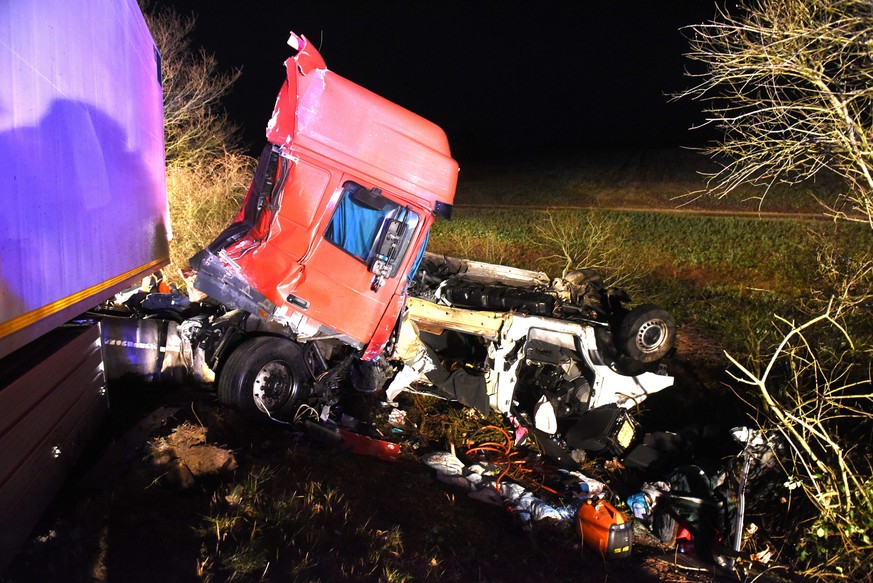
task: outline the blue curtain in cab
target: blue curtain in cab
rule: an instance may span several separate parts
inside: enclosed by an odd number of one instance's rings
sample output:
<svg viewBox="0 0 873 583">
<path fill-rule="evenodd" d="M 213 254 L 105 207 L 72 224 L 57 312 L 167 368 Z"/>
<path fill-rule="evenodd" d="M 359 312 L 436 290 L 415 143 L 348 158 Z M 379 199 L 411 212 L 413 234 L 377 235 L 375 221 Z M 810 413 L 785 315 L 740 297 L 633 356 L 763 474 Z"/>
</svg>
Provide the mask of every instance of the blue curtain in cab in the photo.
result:
<svg viewBox="0 0 873 583">
<path fill-rule="evenodd" d="M 394 215 L 398 206 L 391 204 L 386 204 L 382 210 L 374 210 L 356 203 L 347 190 L 338 204 L 330 223 L 326 237 L 330 241 L 361 260 L 366 261 L 379 228 L 385 218 Z"/>
</svg>

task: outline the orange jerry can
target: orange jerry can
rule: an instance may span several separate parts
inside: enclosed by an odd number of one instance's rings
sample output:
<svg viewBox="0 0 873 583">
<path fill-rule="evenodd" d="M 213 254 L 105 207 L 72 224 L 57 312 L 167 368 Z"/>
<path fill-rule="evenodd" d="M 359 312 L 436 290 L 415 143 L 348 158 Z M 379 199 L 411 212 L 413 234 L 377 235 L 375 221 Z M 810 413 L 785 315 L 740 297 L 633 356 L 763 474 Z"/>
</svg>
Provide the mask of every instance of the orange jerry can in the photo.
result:
<svg viewBox="0 0 873 583">
<path fill-rule="evenodd" d="M 632 544 L 633 532 L 632 523 L 608 501 L 604 499 L 595 500 L 589 499 L 582 503 L 578 511 L 576 521 L 576 530 L 582 540 L 583 544 L 599 552 L 605 557 L 611 557 L 622 558 L 630 555 Z"/>
</svg>

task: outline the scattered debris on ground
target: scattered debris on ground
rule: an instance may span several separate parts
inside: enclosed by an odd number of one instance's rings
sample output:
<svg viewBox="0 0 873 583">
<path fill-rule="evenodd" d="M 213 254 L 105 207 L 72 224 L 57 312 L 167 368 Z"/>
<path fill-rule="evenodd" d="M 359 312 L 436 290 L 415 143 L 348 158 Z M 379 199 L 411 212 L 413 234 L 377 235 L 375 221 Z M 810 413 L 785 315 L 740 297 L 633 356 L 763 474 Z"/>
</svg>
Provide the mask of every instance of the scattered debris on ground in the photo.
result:
<svg viewBox="0 0 873 583">
<path fill-rule="evenodd" d="M 51 581 L 223 580 L 233 574 L 239 580 L 271 580 L 387 580 L 390 572 L 417 580 L 514 580 L 520 572 L 531 581 L 611 580 L 618 581 L 712 581 L 726 576 L 724 570 L 695 556 L 688 543 L 659 541 L 623 502 L 629 481 L 628 470 L 614 458 L 590 458 L 573 470 L 556 467 L 537 450 L 534 440 L 519 441 L 519 432 L 499 416 L 485 416 L 451 401 L 407 393 L 390 405 L 376 395 L 354 393 L 344 408 L 347 425 L 326 440 L 324 431 L 310 434 L 305 425 L 257 424 L 216 403 L 210 392 L 187 388 L 176 401 L 192 400 L 140 442 L 140 451 L 104 490 L 68 488 L 61 502 L 5 575 L 4 582 Z M 577 530 L 578 509 L 585 500 L 608 502 L 634 526 L 630 556 L 605 561 L 599 545 L 585 545 Z M 394 445 L 398 455 L 384 456 L 385 444 L 368 451 L 344 447 L 337 434 L 346 440 L 352 433 L 372 442 Z M 167 470 L 185 466 L 179 475 Z"/>
<path fill-rule="evenodd" d="M 241 578 L 309 580 L 472 579 L 507 580 L 522 570 L 530 580 L 578 580 L 580 572 L 627 581 L 737 579 L 766 573 L 774 553 L 750 509 L 773 480 L 778 443 L 746 431 L 734 444 L 727 433 L 740 416 L 718 408 L 695 414 L 719 398 L 688 365 L 672 357 L 676 340 L 687 340 L 666 312 L 652 305 L 626 310 L 599 278 L 585 272 L 542 288 L 546 275 L 472 262 L 446 266 L 447 258 L 428 257 L 441 293 L 453 293 L 458 306 L 412 301 L 398 331 L 394 359 L 361 362 L 345 348 L 315 342 L 293 351 L 296 360 L 283 361 L 291 343 L 266 334 L 245 341 L 241 354 L 262 359 L 235 384 L 214 379 L 206 354 L 188 335 L 188 326 L 211 319 L 228 324 L 231 336 L 239 322 L 215 306 L 180 324 L 168 319 L 162 334 L 178 339 L 175 356 L 163 357 L 156 380 L 188 383 L 174 394 L 176 405 L 157 409 L 119 439 L 96 467 L 114 468 L 80 483 L 97 491 L 71 493 L 81 504 L 35 539 L 10 572 L 9 581 L 26 580 L 37 572 L 43 580 L 56 580 L 52 561 L 40 566 L 61 536 L 65 519 L 87 540 L 80 557 L 65 544 L 65 561 L 90 561 L 88 578 L 105 581 L 146 560 L 146 553 L 171 554 L 164 575 L 206 580 Z M 522 287 L 474 285 L 479 273 L 496 271 Z M 118 376 L 112 379 L 123 403 L 147 403 Z M 143 528 L 167 531 L 142 549 L 131 541 Z M 141 331 L 157 321 L 135 317 L 108 329 Z M 491 312 L 475 302 L 514 302 L 514 309 Z M 616 349 L 612 329 L 631 344 L 633 357 Z M 550 317 L 555 307 L 537 308 L 557 300 L 567 318 Z M 100 513 L 83 517 L 90 495 Z M 246 359 L 235 354 L 235 366 L 243 371 Z M 160 304 L 165 311 L 177 303 L 170 297 Z M 310 374 L 312 387 L 304 388 L 304 369 Z M 331 556 L 330 567 L 316 559 Z M 551 294 L 560 288 L 570 299 Z"/>
</svg>

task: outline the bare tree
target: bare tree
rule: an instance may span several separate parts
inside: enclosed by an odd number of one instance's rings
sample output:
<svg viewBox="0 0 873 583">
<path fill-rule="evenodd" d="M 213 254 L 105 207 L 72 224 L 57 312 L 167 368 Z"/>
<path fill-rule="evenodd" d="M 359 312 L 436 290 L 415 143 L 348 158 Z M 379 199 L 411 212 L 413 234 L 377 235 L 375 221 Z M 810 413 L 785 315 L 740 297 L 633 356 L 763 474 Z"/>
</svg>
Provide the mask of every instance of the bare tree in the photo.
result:
<svg viewBox="0 0 873 583">
<path fill-rule="evenodd" d="M 745 183 L 765 187 L 764 194 L 775 183 L 797 184 L 827 170 L 842 178 L 846 188 L 820 203 L 836 218 L 867 223 L 873 229 L 873 29 L 873 4 L 868 0 L 739 0 L 733 13 L 721 7 L 711 21 L 684 28 L 690 43 L 689 58 L 700 68 L 687 73 L 697 83 L 674 97 L 701 100 L 707 117 L 704 125 L 716 126 L 723 135 L 704 150 L 721 168 L 710 175 L 705 192 L 722 197 Z"/>
<path fill-rule="evenodd" d="M 148 0 L 141 0 L 143 11 L 161 57 L 167 168 L 167 188 L 173 231 L 170 252 L 172 265 L 164 272 L 169 281 L 182 285 L 181 270 L 187 266 L 190 256 L 210 242 L 233 218 L 239 209 L 254 167 L 254 159 L 238 151 L 238 130 L 228 119 L 221 106 L 221 100 L 239 77 L 241 71 L 222 72 L 214 55 L 193 48 L 191 38 L 196 23 L 193 16 L 183 17 L 170 9 L 158 7 Z"/>
<path fill-rule="evenodd" d="M 832 305 L 831 314 L 838 319 L 851 318 L 857 323 L 858 319 L 869 320 L 871 316 L 870 308 L 873 303 L 873 250 L 865 249 L 857 249 L 848 254 L 827 232 L 815 232 L 810 233 L 816 249 L 817 281 L 816 289 L 812 289 L 807 299 L 800 302 L 803 313 L 819 313 L 828 304 Z M 861 346 L 873 356 L 873 342 L 862 342 Z"/>
<path fill-rule="evenodd" d="M 194 163 L 205 156 L 218 156 L 228 149 L 233 149 L 237 142 L 237 129 L 227 118 L 220 106 L 220 101 L 230 90 L 240 75 L 240 70 L 225 72 L 220 71 L 215 56 L 202 49 L 196 50 L 192 49 L 191 36 L 197 20 L 192 16 L 183 17 L 171 9 L 154 7 L 148 2 L 143 2 L 146 19 L 162 60 L 162 82 L 164 97 L 166 155 L 168 164 L 184 165 Z"/>
<path fill-rule="evenodd" d="M 757 405 L 760 423 L 765 431 L 779 433 L 788 447 L 788 454 L 779 460 L 788 477 L 782 495 L 793 498 L 794 493 L 801 493 L 800 507 L 792 509 L 793 524 L 789 521 L 781 526 L 788 530 L 797 529 L 802 533 L 800 538 L 786 537 L 786 541 L 814 550 L 806 559 L 798 554 L 805 575 L 820 580 L 867 580 L 872 551 L 869 529 L 873 521 L 873 480 L 868 450 L 862 445 L 873 420 L 873 395 L 869 368 L 851 363 L 854 343 L 846 330 L 835 317 L 831 303 L 824 313 L 802 324 L 779 319 L 787 328 L 778 344 L 764 361 L 762 371 L 756 364 L 745 366 L 728 353 L 727 357 L 736 370 L 730 373 L 740 386 L 736 391 L 740 397 Z M 823 326 L 833 327 L 846 346 L 832 353 L 813 338 Z"/>
<path fill-rule="evenodd" d="M 547 264 L 553 263 L 561 266 L 561 277 L 566 277 L 569 272 L 578 269 L 592 269 L 601 273 L 609 286 L 622 287 L 632 294 L 637 290 L 638 281 L 646 275 L 631 255 L 623 250 L 624 242 L 629 237 L 626 222 L 594 213 L 587 213 L 583 220 L 576 214 L 549 210 L 545 214 L 545 220 L 536 222 L 535 227 L 536 237 L 533 242 L 536 246 L 551 252 L 540 259 Z"/>
</svg>

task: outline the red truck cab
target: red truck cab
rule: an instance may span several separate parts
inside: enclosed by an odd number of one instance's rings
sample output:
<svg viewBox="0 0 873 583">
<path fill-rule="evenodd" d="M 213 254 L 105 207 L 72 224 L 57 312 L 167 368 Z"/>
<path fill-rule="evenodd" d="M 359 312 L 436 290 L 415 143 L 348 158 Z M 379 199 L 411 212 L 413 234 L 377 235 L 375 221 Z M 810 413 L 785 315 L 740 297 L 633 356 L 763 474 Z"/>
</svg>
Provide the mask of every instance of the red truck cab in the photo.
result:
<svg viewBox="0 0 873 583">
<path fill-rule="evenodd" d="M 242 210 L 233 224 L 191 261 L 198 271 L 194 286 L 233 310 L 211 320 L 188 320 L 179 326 L 215 373 L 219 399 L 252 417 L 291 421 L 313 413 L 326 422 L 344 387 L 375 393 L 393 376 L 385 392 L 394 396 L 412 385 L 431 384 L 435 392 L 487 413 L 491 410 L 515 415 L 553 445 L 551 455 L 564 463 L 573 458 L 561 440 L 579 449 L 601 449 L 600 438 L 621 452 L 631 446 L 637 432 L 627 410 L 649 395 L 673 384 L 658 364 L 673 348 L 676 327 L 669 313 L 650 303 L 629 310 L 622 304 L 631 300 L 623 290 L 608 288 L 593 270 L 578 270 L 553 281 L 545 274 L 467 260 L 432 256 L 422 259 L 429 229 L 436 217 L 449 215 L 459 172 L 441 128 L 327 70 L 320 55 L 302 38 L 292 35 L 290 44 L 299 52 L 286 62 L 287 75 L 267 130 L 268 141 Z M 409 290 L 420 297 L 406 299 L 408 284 L 421 261 L 423 268 Z M 455 367 L 460 352 L 471 366 Z"/>
<path fill-rule="evenodd" d="M 363 360 L 376 359 L 382 352 L 404 306 L 407 280 L 424 250 L 430 228 L 436 216 L 450 216 L 459 167 L 451 156 L 445 132 L 433 123 L 369 91 L 327 69 L 321 56 L 305 38 L 292 34 L 289 43 L 298 53 L 286 61 L 286 77 L 267 128 L 267 144 L 242 209 L 235 222 L 191 262 L 198 271 L 195 286 L 224 304 L 259 316 L 263 320 L 281 325 L 298 342 L 334 337 L 362 351 Z"/>
</svg>

